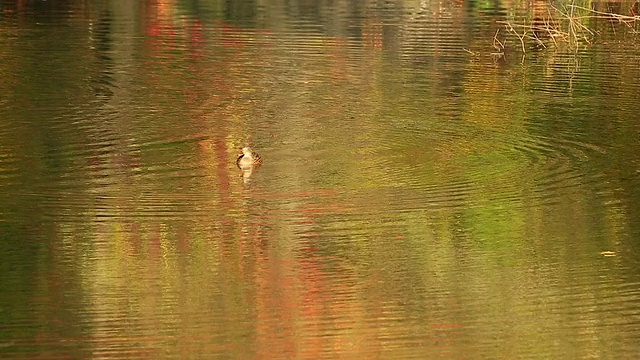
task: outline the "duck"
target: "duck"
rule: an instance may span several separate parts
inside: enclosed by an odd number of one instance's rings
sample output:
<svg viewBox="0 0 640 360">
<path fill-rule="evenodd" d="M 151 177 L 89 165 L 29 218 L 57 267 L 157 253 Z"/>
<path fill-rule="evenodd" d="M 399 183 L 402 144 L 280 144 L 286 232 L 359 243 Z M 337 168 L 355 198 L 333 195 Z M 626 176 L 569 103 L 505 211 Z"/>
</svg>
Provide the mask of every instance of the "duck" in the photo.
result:
<svg viewBox="0 0 640 360">
<path fill-rule="evenodd" d="M 262 164 L 262 160 L 259 154 L 255 153 L 249 146 L 242 148 L 242 152 L 236 161 L 236 164 L 240 170 L 249 170 Z"/>
</svg>

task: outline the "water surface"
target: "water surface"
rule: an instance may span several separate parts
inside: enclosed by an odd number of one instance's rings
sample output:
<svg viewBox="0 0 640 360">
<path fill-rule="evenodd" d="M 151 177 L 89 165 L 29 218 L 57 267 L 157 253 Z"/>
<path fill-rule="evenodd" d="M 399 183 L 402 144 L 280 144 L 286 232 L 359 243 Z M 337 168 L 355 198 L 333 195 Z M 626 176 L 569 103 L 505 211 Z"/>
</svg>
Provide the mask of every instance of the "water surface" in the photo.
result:
<svg viewBox="0 0 640 360">
<path fill-rule="evenodd" d="M 116 358 L 299 358 L 464 359 L 475 358 L 635 358 L 640 351 L 640 207 L 640 147 L 635 106 L 640 93 L 637 40 L 631 28 L 597 19 L 586 24 L 601 30 L 591 43 L 544 48 L 528 43 L 523 55 L 519 41 L 498 22 L 533 17 L 545 6 L 523 8 L 511 3 L 410 2 L 290 3 L 152 1 L 143 3 L 115 1 L 0 1 L 0 277 L 0 355 L 3 359 Z M 234 164 L 241 147 L 249 144 L 264 158 L 264 165 L 244 175 Z M 495 48 L 494 35 L 504 43 L 504 49 Z"/>
</svg>

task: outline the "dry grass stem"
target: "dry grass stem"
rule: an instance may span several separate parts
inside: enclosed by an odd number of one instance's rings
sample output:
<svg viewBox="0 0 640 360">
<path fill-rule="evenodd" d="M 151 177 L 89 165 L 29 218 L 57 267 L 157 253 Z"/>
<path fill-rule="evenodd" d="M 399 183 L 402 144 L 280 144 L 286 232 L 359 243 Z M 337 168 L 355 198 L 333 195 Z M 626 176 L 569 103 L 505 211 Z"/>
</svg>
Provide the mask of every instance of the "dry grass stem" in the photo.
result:
<svg viewBox="0 0 640 360">
<path fill-rule="evenodd" d="M 590 43 L 597 33 L 584 24 L 590 19 L 608 19 L 626 25 L 636 33 L 635 26 L 640 19 L 640 16 L 632 16 L 600 11 L 579 6 L 572 2 L 561 9 L 553 6 L 547 7 L 547 15 L 533 24 L 521 23 L 516 23 L 512 21 L 497 21 L 497 23 L 504 25 L 507 32 L 518 38 L 522 52 L 526 52 L 528 42 L 532 42 L 537 46 L 545 48 L 552 44 L 556 49 L 565 44 L 576 52 L 580 44 Z M 499 30 L 497 30 L 493 39 L 493 47 L 497 50 L 503 52 L 506 44 L 498 38 Z"/>
</svg>

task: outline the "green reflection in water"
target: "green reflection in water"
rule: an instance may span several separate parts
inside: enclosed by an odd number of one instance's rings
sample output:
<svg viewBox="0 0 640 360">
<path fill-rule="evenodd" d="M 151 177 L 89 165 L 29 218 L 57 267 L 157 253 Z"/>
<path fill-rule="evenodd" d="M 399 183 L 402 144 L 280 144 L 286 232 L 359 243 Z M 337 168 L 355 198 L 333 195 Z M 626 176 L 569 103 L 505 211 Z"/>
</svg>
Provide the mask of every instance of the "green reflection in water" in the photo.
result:
<svg viewBox="0 0 640 360">
<path fill-rule="evenodd" d="M 148 358 L 225 356 L 241 358 L 409 357 L 609 357 L 637 353 L 637 304 L 638 166 L 635 112 L 638 73 L 635 49 L 602 43 L 574 54 L 546 51 L 500 57 L 470 56 L 463 48 L 488 54 L 496 28 L 493 17 L 507 19 L 515 5 L 397 4 L 275 5 L 165 2 L 143 4 L 71 2 L 67 5 L 4 4 L 0 30 L 0 90 L 9 100 L 0 100 L 0 194 L 2 277 L 0 352 L 5 359 L 43 356 Z M 266 163 L 245 182 L 233 165 L 238 149 L 247 142 L 262 153 Z"/>
</svg>

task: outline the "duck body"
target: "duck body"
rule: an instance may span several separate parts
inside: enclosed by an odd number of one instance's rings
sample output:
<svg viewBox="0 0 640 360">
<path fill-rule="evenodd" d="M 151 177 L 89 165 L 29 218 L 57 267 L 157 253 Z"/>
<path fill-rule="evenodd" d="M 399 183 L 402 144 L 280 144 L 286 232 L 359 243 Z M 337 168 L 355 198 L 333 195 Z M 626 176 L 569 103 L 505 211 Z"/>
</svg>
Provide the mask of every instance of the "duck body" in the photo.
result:
<svg viewBox="0 0 640 360">
<path fill-rule="evenodd" d="M 251 169 L 262 164 L 262 160 L 260 156 L 249 147 L 244 147 L 242 150 L 242 154 L 237 158 L 236 163 L 239 169 L 244 170 Z"/>
</svg>

